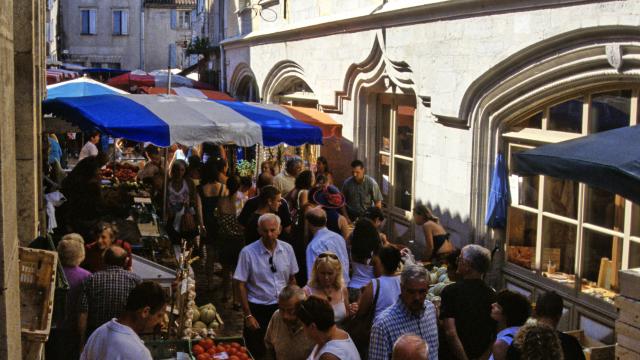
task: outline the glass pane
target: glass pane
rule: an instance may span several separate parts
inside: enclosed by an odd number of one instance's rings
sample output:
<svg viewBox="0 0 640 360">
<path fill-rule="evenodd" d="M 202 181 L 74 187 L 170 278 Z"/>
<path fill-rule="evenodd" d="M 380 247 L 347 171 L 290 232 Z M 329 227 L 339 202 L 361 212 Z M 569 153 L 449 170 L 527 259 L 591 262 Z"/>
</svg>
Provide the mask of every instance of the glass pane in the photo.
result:
<svg viewBox="0 0 640 360">
<path fill-rule="evenodd" d="M 576 226 L 545 217 L 543 221 L 542 245 L 543 245 L 541 264 L 543 275 L 568 286 L 573 287 L 575 280 L 574 276 L 576 249 Z"/>
<path fill-rule="evenodd" d="M 394 182 L 395 192 L 394 205 L 407 211 L 411 211 L 412 197 L 412 161 L 395 158 L 395 167 Z"/>
<path fill-rule="evenodd" d="M 639 268 L 640 266 L 640 243 L 633 241 L 630 242 L 629 255 L 629 268 Z"/>
<path fill-rule="evenodd" d="M 413 157 L 414 120 L 415 108 L 410 106 L 398 106 L 396 117 L 396 135 L 395 139 L 396 145 L 395 147 L 397 155 L 401 155 L 409 157 Z"/>
<path fill-rule="evenodd" d="M 584 229 L 583 245 L 582 282 L 582 291 L 611 302 L 614 295 L 618 288 L 617 277 L 617 271 L 621 268 L 622 254 L 622 238 L 596 232 L 588 229 Z"/>
<path fill-rule="evenodd" d="M 621 127 L 629 126 L 630 118 L 631 90 L 620 90 L 616 91 L 608 92 L 593 95 L 590 107 L 590 133 L 605 131 Z"/>
<path fill-rule="evenodd" d="M 538 201 L 539 181 L 540 177 L 538 175 L 526 176 L 519 176 L 511 174 L 509 179 L 511 194 L 511 203 L 515 204 L 528 206 L 534 208 L 538 208 Z M 511 163 L 513 163 L 513 155 L 526 150 L 525 148 L 511 147 L 511 153 L 512 159 Z"/>
<path fill-rule="evenodd" d="M 549 212 L 559 215 L 575 219 L 577 214 L 578 188 L 578 183 L 573 181 L 560 179 L 549 177 L 545 177 L 544 204 L 543 210 Z"/>
<path fill-rule="evenodd" d="M 510 206 L 508 215 L 507 250 L 507 261 L 529 269 L 533 269 L 535 264 L 535 251 L 537 231 L 537 214 L 528 212 Z"/>
<path fill-rule="evenodd" d="M 550 130 L 578 133 L 582 133 L 582 122 L 583 102 L 583 98 L 578 98 L 554 106 L 549 109 L 549 118 L 547 124 L 547 129 Z"/>
<path fill-rule="evenodd" d="M 389 175 L 390 167 L 390 155 L 380 154 L 380 161 L 381 187 L 381 191 L 386 202 L 389 193 L 390 181 Z"/>
<path fill-rule="evenodd" d="M 632 216 L 631 231 L 631 235 L 636 236 L 640 236 L 640 205 L 636 204 L 637 203 L 632 203 Z"/>
<path fill-rule="evenodd" d="M 585 222 L 622 232 L 624 225 L 624 212 L 625 202 L 623 198 L 607 191 L 587 186 L 585 197 Z"/>
<path fill-rule="evenodd" d="M 381 133 L 381 150 L 386 152 L 390 152 L 391 148 L 390 128 L 391 114 L 391 106 L 387 104 L 383 104 L 381 111 L 381 127 L 380 125 Z"/>
<path fill-rule="evenodd" d="M 523 121 L 519 122 L 515 124 L 510 127 L 509 131 L 517 131 L 521 130 L 525 128 L 532 128 L 541 129 L 542 127 L 542 116 L 543 116 L 542 112 L 540 112 L 536 114 Z"/>
</svg>

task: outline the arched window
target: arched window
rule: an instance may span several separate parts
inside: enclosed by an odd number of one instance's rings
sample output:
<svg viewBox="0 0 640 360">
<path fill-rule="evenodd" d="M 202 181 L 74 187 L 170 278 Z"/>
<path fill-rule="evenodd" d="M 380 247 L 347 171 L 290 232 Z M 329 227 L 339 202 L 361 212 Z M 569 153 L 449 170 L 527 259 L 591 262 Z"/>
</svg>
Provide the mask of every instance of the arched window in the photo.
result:
<svg viewBox="0 0 640 360">
<path fill-rule="evenodd" d="M 617 195 L 582 183 L 545 176 L 534 176 L 520 177 L 510 173 L 510 181 L 512 200 L 508 215 L 507 238 L 507 261 L 533 271 L 583 293 L 588 293 L 611 303 L 618 290 L 618 269 L 640 267 L 640 206 Z M 638 124 L 638 101 L 640 87 L 627 87 L 617 88 L 600 88 L 552 101 L 507 125 L 502 134 L 503 147 L 509 156 L 509 165 L 514 154 L 543 144 L 558 142 L 616 128 Z"/>
</svg>

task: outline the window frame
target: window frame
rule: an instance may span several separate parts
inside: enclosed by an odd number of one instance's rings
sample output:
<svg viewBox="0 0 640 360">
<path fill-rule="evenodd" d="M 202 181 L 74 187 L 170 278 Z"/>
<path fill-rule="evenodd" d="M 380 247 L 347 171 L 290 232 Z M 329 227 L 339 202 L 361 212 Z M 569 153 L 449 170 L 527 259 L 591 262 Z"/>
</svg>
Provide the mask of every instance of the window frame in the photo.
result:
<svg viewBox="0 0 640 360">
<path fill-rule="evenodd" d="M 112 36 L 129 36 L 128 28 L 129 30 L 129 10 L 124 8 L 113 8 L 112 11 Z M 115 24 L 116 13 L 120 13 L 120 27 L 119 31 L 116 31 Z M 123 22 L 123 14 L 126 14 L 125 18 Z"/>
<path fill-rule="evenodd" d="M 176 29 L 181 30 L 190 30 L 191 28 L 191 14 L 192 10 L 177 10 L 176 12 L 177 16 L 176 25 Z"/>
<path fill-rule="evenodd" d="M 80 35 L 91 35 L 89 36 L 97 35 L 97 20 L 98 22 L 97 13 L 97 8 L 80 8 L 81 16 L 81 30 Z M 88 19 L 87 30 L 85 33 L 85 29 L 84 14 L 86 11 L 88 15 L 87 21 Z M 92 23 L 91 18 L 93 13 L 93 30 L 91 26 Z"/>
<path fill-rule="evenodd" d="M 554 100 L 525 113 L 509 123 L 515 125 L 542 111 L 542 123 L 541 130 L 529 128 L 514 132 L 501 132 L 501 139 L 507 152 L 508 169 L 511 169 L 511 161 L 512 149 L 516 147 L 532 148 L 549 143 L 554 143 L 569 139 L 587 136 L 591 128 L 591 104 L 593 95 L 608 92 L 623 90 L 631 90 L 628 127 L 638 124 L 638 110 L 640 98 L 640 86 L 627 84 L 618 86 L 596 87 Z M 542 264 L 543 240 L 544 229 L 542 224 L 545 218 L 576 226 L 576 254 L 573 269 L 575 276 L 573 291 L 579 294 L 588 294 L 583 292 L 582 284 L 585 274 L 585 247 L 588 246 L 586 232 L 590 231 L 598 234 L 612 237 L 611 243 L 613 248 L 614 236 L 622 240 L 618 246 L 622 246 L 620 264 L 620 269 L 624 270 L 629 268 L 630 247 L 631 241 L 640 245 L 640 234 L 635 236 L 631 234 L 633 211 L 633 203 L 629 200 L 622 198 L 624 213 L 623 230 L 615 230 L 615 223 L 611 229 L 587 222 L 586 217 L 587 190 L 589 185 L 578 182 L 577 214 L 576 220 L 544 210 L 545 180 L 548 176 L 538 175 L 538 203 L 536 208 L 515 203 L 509 205 L 515 209 L 537 215 L 537 225 L 535 247 L 535 266 L 530 270 L 540 275 L 544 272 L 544 264 Z M 580 97 L 584 99 L 582 117 L 582 130 L 581 134 L 546 130 L 550 108 L 563 102 Z M 505 256 L 505 263 L 528 271 L 528 269 L 510 261 Z M 509 245 L 509 217 L 508 220 L 505 245 L 505 251 Z M 509 129 L 509 125 L 504 128 Z"/>
</svg>

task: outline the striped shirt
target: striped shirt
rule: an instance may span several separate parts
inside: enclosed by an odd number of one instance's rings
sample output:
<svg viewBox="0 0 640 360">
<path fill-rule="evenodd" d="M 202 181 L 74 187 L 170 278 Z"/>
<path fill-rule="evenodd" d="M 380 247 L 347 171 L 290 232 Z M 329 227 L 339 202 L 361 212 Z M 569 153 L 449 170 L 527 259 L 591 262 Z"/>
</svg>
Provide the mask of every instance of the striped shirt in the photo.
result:
<svg viewBox="0 0 640 360">
<path fill-rule="evenodd" d="M 423 310 L 417 315 L 410 312 L 400 298 L 390 307 L 380 314 L 375 321 L 371 331 L 369 353 L 369 360 L 386 360 L 391 358 L 394 343 L 401 336 L 407 334 L 414 334 L 426 341 L 429 349 L 429 360 L 437 360 L 439 343 L 438 340 L 438 330 L 436 312 L 436 308 L 430 301 L 426 300 L 425 301 Z"/>
</svg>

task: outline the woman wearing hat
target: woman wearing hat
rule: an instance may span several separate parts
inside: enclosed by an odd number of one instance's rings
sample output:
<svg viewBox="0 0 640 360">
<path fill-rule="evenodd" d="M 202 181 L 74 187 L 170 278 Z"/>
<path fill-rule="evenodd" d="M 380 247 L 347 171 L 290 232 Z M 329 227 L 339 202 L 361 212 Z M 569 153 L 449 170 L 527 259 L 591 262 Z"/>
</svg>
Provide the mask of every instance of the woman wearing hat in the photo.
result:
<svg viewBox="0 0 640 360">
<path fill-rule="evenodd" d="M 326 211 L 327 217 L 327 228 L 332 231 L 341 235 L 346 239 L 348 238 L 351 231 L 349 225 L 347 218 L 340 214 L 339 210 L 345 205 L 345 198 L 338 188 L 332 185 L 328 185 L 314 190 L 310 196 L 316 204 L 322 207 Z"/>
</svg>

